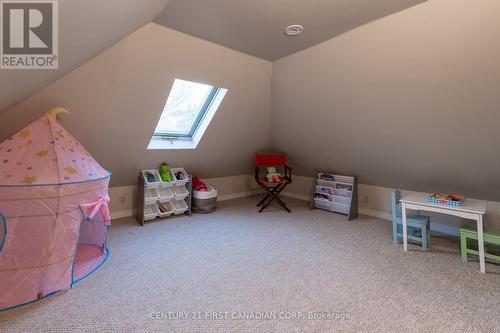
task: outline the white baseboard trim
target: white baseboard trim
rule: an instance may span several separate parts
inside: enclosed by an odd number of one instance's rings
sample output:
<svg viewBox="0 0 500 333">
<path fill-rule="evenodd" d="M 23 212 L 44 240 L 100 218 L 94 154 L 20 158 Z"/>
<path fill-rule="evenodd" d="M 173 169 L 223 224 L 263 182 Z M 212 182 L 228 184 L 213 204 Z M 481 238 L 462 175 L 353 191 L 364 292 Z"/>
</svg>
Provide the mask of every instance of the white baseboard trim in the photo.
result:
<svg viewBox="0 0 500 333">
<path fill-rule="evenodd" d="M 247 197 L 261 193 L 259 190 L 254 190 L 252 191 L 251 191 L 236 193 L 227 194 L 218 196 L 217 201 L 224 201 L 241 198 Z"/>
<path fill-rule="evenodd" d="M 262 194 L 263 192 L 257 189 L 257 190 L 221 195 L 217 199 L 217 201 L 224 201 L 247 197 L 252 196 L 258 194 Z M 391 221 L 392 217 L 390 213 L 383 212 L 366 208 L 360 207 L 358 212 L 361 214 L 370 216 Z M 129 209 L 127 210 L 123 210 L 111 212 L 112 219 L 116 219 L 133 216 L 135 215 L 135 209 Z M 286 191 L 282 193 L 283 196 L 304 201 L 309 201 L 309 196 L 301 194 Z"/>
<path fill-rule="evenodd" d="M 291 192 L 285 191 L 281 193 L 283 196 L 300 200 L 305 201 L 309 201 L 310 199 L 308 195 L 305 195 Z"/>
<path fill-rule="evenodd" d="M 365 215 L 378 218 L 385 220 L 392 221 L 392 216 L 390 213 L 374 210 L 367 208 L 359 207 L 358 210 L 359 213 Z"/>
<path fill-rule="evenodd" d="M 126 217 L 130 217 L 135 215 L 135 210 L 131 209 L 127 209 L 129 210 L 125 210 L 115 211 L 110 213 L 112 219 L 117 219 Z"/>
<path fill-rule="evenodd" d="M 224 201 L 241 198 L 248 197 L 257 194 L 262 193 L 258 190 L 254 190 L 256 191 L 252 191 L 237 193 L 229 194 L 218 196 L 217 201 Z M 111 218 L 113 219 L 117 219 L 126 217 L 130 217 L 135 215 L 135 209 L 125 209 L 127 210 L 112 211 L 111 214 Z"/>
<path fill-rule="evenodd" d="M 385 220 L 391 221 L 393 216 L 389 213 L 370 209 L 361 207 L 357 207 L 360 214 L 367 215 L 373 217 L 379 218 Z M 285 191 L 281 194 L 286 197 L 297 199 L 305 201 L 309 201 L 310 197 L 307 195 L 290 192 Z"/>
</svg>

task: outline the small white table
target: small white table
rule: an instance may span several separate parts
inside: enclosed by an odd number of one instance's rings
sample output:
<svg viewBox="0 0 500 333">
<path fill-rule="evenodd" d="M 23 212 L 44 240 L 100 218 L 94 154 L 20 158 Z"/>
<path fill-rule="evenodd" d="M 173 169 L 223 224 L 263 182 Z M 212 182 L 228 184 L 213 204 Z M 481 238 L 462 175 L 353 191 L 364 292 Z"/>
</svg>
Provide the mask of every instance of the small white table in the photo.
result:
<svg viewBox="0 0 500 333">
<path fill-rule="evenodd" d="M 408 195 L 400 199 L 402 206 L 403 243 L 404 247 L 404 251 L 408 251 L 407 220 L 407 209 L 428 211 L 451 215 L 473 220 L 477 222 L 478 241 L 479 253 L 480 269 L 481 273 L 485 273 L 485 257 L 483 235 L 483 218 L 486 212 L 486 201 L 471 199 L 465 199 L 461 206 L 456 207 L 429 203 L 428 199 L 431 194 L 417 193 L 419 194 L 414 194 Z"/>
</svg>

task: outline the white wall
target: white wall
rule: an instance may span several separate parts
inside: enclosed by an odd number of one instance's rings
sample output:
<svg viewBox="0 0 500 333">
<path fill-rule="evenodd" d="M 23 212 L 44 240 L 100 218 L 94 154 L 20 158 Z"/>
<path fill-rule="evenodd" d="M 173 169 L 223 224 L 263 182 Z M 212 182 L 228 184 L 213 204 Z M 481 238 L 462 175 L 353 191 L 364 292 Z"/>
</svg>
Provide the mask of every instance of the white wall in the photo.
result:
<svg viewBox="0 0 500 333">
<path fill-rule="evenodd" d="M 200 179 L 207 185 L 214 186 L 218 189 L 218 201 L 222 201 L 254 195 L 260 192 L 256 183 L 253 175 L 240 175 L 236 176 Z M 130 216 L 134 215 L 137 205 L 137 185 L 128 185 L 128 186 L 112 187 L 109 190 L 110 200 L 111 198 L 110 209 L 113 219 Z"/>
<path fill-rule="evenodd" d="M 431 192 L 448 191 L 491 200 L 488 206 L 488 223 L 499 225 L 500 176 L 500 156 L 498 152 L 500 113 L 500 42 L 500 2 L 495 0 L 431 0 L 425 3 L 366 25 L 318 45 L 272 63 L 150 23 L 84 65 L 0 115 L 0 142 L 54 106 L 65 106 L 74 113 L 62 119 L 63 125 L 79 139 L 103 166 L 112 170 L 111 207 L 116 216 L 130 215 L 133 209 L 136 176 L 140 169 L 155 166 L 162 161 L 184 166 L 194 174 L 211 180 L 219 187 L 222 199 L 252 194 L 256 190 L 249 174 L 252 170 L 254 153 L 272 147 L 288 152 L 295 173 L 304 176 L 321 169 L 358 174 L 360 178 L 360 207 L 362 212 L 382 217 L 389 213 L 388 187 Z M 149 151 L 145 149 L 164 105 L 170 87 L 175 77 L 226 87 L 229 92 L 197 149 L 193 151 Z M 296 176 L 287 194 L 301 198 L 309 197 L 310 178 Z"/>
<path fill-rule="evenodd" d="M 359 213 L 388 220 L 391 220 L 391 205 L 390 196 L 393 189 L 385 187 L 363 184 L 359 184 L 358 198 L 359 208 Z M 459 226 L 466 226 L 475 227 L 474 222 L 459 218 L 432 213 L 422 212 L 422 214 L 431 216 L 431 228 L 438 231 L 450 234 L 457 235 Z M 314 178 L 301 176 L 294 176 L 292 184 L 287 189 L 284 195 L 304 200 L 310 200 Z M 496 229 L 500 227 L 500 202 L 488 201 L 485 225 L 487 229 Z M 402 196 L 417 192 L 400 189 Z"/>
<path fill-rule="evenodd" d="M 500 0 L 431 0 L 363 26 L 320 44 L 277 61 L 273 63 L 272 90 L 272 147 L 287 152 L 296 173 L 306 176 L 318 170 L 332 170 L 342 173 L 359 175 L 361 183 L 426 192 L 450 192 L 487 200 L 500 201 L 500 155 L 498 151 L 500 136 Z"/>
<path fill-rule="evenodd" d="M 253 169 L 253 157 L 255 152 L 268 149 L 270 145 L 270 89 L 272 66 L 270 62 L 174 31 L 154 23 L 150 23 L 131 34 L 112 47 L 82 66 L 0 115 L 0 143 L 55 106 L 62 106 L 72 111 L 71 115 L 62 117 L 61 122 L 89 151 L 102 166 L 113 171 L 111 186 L 136 185 L 139 170 L 157 167 L 163 160 L 174 166 L 183 166 L 198 177 L 216 177 L 249 174 Z M 164 106 L 175 77 L 227 88 L 228 92 L 200 142 L 195 150 L 146 150 Z"/>
<path fill-rule="evenodd" d="M 363 184 L 359 184 L 358 200 L 359 206 L 359 213 L 391 221 L 391 207 L 390 196 L 392 188 L 383 187 Z M 236 176 L 202 179 L 207 184 L 218 188 L 218 201 L 246 197 L 263 193 L 256 184 L 253 175 L 240 175 Z M 134 215 L 136 207 L 136 186 L 111 187 L 109 192 L 111 200 L 110 207 L 113 219 Z M 422 212 L 423 215 L 431 216 L 431 229 L 439 232 L 457 236 L 459 227 L 464 226 L 475 228 L 475 222 L 455 217 L 426 212 Z M 282 194 L 283 196 L 306 201 L 310 201 L 315 178 L 293 175 L 293 181 Z M 486 230 L 500 228 L 500 202 L 489 201 L 487 205 L 487 213 L 485 221 Z M 402 189 L 402 196 L 417 192 L 409 191 Z"/>
</svg>

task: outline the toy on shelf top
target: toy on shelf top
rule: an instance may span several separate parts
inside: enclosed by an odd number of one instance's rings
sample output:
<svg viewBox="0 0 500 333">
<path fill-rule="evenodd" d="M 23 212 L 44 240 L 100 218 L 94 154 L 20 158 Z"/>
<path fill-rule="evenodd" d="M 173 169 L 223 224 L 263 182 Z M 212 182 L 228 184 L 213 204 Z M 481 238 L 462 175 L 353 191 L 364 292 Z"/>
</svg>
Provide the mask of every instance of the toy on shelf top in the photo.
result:
<svg viewBox="0 0 500 333">
<path fill-rule="evenodd" d="M 165 163 L 162 163 L 159 168 L 159 172 L 162 180 L 164 182 L 170 182 L 172 181 L 170 173 L 170 169 L 171 169 L 169 165 Z"/>
<path fill-rule="evenodd" d="M 445 205 L 454 206 L 461 206 L 465 199 L 463 196 L 459 196 L 450 194 L 442 193 L 438 193 L 431 195 L 428 199 L 429 203 Z"/>
</svg>

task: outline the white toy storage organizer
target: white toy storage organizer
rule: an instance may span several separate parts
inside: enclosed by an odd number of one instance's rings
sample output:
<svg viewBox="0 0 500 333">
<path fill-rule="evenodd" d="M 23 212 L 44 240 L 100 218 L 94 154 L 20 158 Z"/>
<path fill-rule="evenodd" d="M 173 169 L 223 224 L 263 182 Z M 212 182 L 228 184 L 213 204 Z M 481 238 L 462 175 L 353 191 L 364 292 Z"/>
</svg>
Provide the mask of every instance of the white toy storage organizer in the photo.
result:
<svg viewBox="0 0 500 333">
<path fill-rule="evenodd" d="M 350 221 L 358 216 L 357 187 L 358 185 L 356 176 L 352 176 L 338 175 L 333 173 L 319 172 L 315 174 L 315 181 L 312 192 L 312 197 L 310 201 L 310 208 L 312 209 L 317 208 L 346 215 Z"/>
<path fill-rule="evenodd" d="M 142 225 L 146 223 L 164 219 L 174 215 L 180 215 L 182 214 L 191 215 L 191 188 L 192 190 L 191 176 L 182 168 L 173 168 L 170 170 L 171 182 L 163 182 L 157 169 L 146 170 L 142 170 L 139 176 L 138 189 L 138 206 L 136 218 L 138 222 Z M 179 171 L 186 175 L 186 179 L 177 179 L 175 175 Z M 148 173 L 154 177 L 154 180 L 148 179 Z"/>
</svg>

